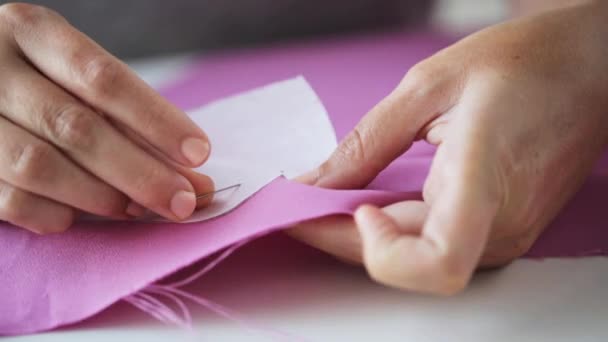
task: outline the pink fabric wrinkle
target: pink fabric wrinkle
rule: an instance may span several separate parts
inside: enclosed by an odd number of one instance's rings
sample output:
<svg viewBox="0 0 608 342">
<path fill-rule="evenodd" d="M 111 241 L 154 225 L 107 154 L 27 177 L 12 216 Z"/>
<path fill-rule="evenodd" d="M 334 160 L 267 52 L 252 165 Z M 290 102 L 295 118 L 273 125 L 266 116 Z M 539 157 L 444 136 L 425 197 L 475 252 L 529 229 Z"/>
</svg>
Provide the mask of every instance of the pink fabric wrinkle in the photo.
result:
<svg viewBox="0 0 608 342">
<path fill-rule="evenodd" d="M 128 303 L 166 324 L 171 324 L 192 330 L 192 317 L 189 309 L 181 298 L 187 299 L 217 314 L 234 322 L 253 333 L 260 333 L 279 341 L 303 341 L 305 340 L 274 328 L 267 327 L 250 319 L 235 311 L 201 296 L 192 294 L 180 288 L 198 280 L 212 270 L 241 247 L 264 234 L 260 234 L 234 244 L 227 248 L 198 271 L 181 280 L 165 284 L 150 284 L 143 289 L 122 299 Z M 161 301 L 152 296 L 159 295 L 170 300 L 180 308 L 181 316 Z"/>
</svg>

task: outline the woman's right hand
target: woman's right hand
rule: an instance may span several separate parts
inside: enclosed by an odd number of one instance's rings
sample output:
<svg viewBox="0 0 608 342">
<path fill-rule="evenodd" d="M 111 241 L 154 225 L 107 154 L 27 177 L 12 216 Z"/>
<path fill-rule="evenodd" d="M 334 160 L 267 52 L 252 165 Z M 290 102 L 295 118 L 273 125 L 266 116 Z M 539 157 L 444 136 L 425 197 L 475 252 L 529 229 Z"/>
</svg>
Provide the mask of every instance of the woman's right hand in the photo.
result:
<svg viewBox="0 0 608 342">
<path fill-rule="evenodd" d="M 209 157 L 210 146 L 206 135 L 181 111 L 165 100 L 141 80 L 125 65 L 72 26 L 58 14 L 46 8 L 27 4 L 5 4 L 0 7 L 0 79 L 3 83 L 0 89 L 0 219 L 38 233 L 62 231 L 69 227 L 79 211 L 114 218 L 127 218 L 142 215 L 146 208 L 168 219 L 179 220 L 189 217 L 197 205 L 195 194 L 212 191 L 214 183 L 206 176 L 195 173 L 189 169 L 200 165 Z"/>
</svg>

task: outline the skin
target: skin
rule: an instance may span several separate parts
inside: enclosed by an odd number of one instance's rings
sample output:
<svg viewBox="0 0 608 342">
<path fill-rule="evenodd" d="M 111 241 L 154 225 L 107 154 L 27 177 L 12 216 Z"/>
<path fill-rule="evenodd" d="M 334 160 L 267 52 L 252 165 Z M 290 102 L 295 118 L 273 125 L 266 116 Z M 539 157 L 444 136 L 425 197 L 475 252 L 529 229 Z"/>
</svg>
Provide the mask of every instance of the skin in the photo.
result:
<svg viewBox="0 0 608 342">
<path fill-rule="evenodd" d="M 502 265 L 525 253 L 542 231 L 579 187 L 608 143 L 608 47 L 608 2 L 575 1 L 581 4 L 487 28 L 440 52 L 412 68 L 393 92 L 372 109 L 323 165 L 298 179 L 303 182 L 329 188 L 361 188 L 420 138 L 439 146 L 423 191 L 423 201 L 406 201 L 381 208 L 365 205 L 353 217 L 329 217 L 292 228 L 289 234 L 349 262 L 362 263 L 375 281 L 397 288 L 448 295 L 463 290 L 476 268 Z M 0 5 L 0 127 L 0 219 L 39 233 L 64 231 L 81 211 L 114 218 L 127 218 L 142 215 L 146 208 L 175 221 L 188 217 L 196 207 L 209 203 L 196 203 L 194 194 L 213 190 L 212 180 L 190 170 L 206 161 L 210 152 L 208 137 L 185 116 L 136 77 L 126 66 L 68 24 L 61 16 L 45 8 L 24 4 Z M 532 2 L 519 2 L 519 10 Z M 542 10 L 537 0 L 532 10 Z"/>
<path fill-rule="evenodd" d="M 476 268 L 503 265 L 524 254 L 559 211 L 579 188 L 608 143 L 608 2 L 595 1 L 521 18 L 485 29 L 468 37 L 413 67 L 394 90 L 368 113 L 342 142 L 330 158 L 318 168 L 298 178 L 302 182 L 328 188 L 360 188 L 367 184 L 394 159 L 406 151 L 415 140 L 423 139 L 438 146 L 423 192 L 423 201 L 407 201 L 380 208 L 363 204 L 353 217 L 330 217 L 301 225 L 288 232 L 294 237 L 353 263 L 362 263 L 372 278 L 380 283 L 400 289 L 444 295 L 454 294 L 464 289 Z"/>
<path fill-rule="evenodd" d="M 74 28 L 57 13 L 42 7 L 25 4 L 8 4 L 0 6 L 0 78 L 4 82 L 0 94 L 0 219 L 38 233 L 58 232 L 67 229 L 81 211 L 114 218 L 128 218 L 142 215 L 147 209 L 174 221 L 189 217 L 197 205 L 195 194 L 213 191 L 213 182 L 207 177 L 193 172 L 190 168 L 201 165 L 209 156 L 210 146 L 206 135 L 185 114 L 158 95 L 122 63 Z"/>
</svg>

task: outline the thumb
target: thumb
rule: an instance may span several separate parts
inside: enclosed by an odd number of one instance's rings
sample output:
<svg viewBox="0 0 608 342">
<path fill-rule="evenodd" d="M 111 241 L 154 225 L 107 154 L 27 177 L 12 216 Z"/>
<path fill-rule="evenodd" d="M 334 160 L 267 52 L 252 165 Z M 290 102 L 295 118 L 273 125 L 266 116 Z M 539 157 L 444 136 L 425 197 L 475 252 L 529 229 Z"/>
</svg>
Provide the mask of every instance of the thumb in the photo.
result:
<svg viewBox="0 0 608 342">
<path fill-rule="evenodd" d="M 450 295 L 461 291 L 469 281 L 485 246 L 493 221 L 498 209 L 498 201 L 486 185 L 476 185 L 470 182 L 480 183 L 480 177 L 474 177 L 460 185 L 450 185 L 432 205 L 416 201 L 407 201 L 394 204 L 382 210 L 365 204 L 355 212 L 355 219 L 361 238 L 364 264 L 371 277 L 381 283 L 398 288 L 422 292 Z"/>
<path fill-rule="evenodd" d="M 454 97 L 448 95 L 449 84 L 425 71 L 418 65 L 409 71 L 398 87 L 372 109 L 342 141 L 327 161 L 317 168 L 295 179 L 307 184 L 330 188 L 355 188 L 364 187 L 375 178 L 377 174 L 408 149 L 424 126 L 435 117 L 449 108 L 449 99 Z"/>
</svg>

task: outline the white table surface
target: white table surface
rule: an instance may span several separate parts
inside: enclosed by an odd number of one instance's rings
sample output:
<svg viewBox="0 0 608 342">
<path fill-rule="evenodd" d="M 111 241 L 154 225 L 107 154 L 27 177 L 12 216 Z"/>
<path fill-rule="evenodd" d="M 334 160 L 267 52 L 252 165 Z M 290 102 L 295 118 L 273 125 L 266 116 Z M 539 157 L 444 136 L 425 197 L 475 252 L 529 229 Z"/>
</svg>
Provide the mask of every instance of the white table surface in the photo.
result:
<svg viewBox="0 0 608 342">
<path fill-rule="evenodd" d="M 573 259 L 519 260 L 501 270 L 478 274 L 464 294 L 449 298 L 439 298 L 400 292 L 375 285 L 360 269 L 342 264 L 285 238 L 270 238 L 253 244 L 227 260 L 198 283 L 206 297 L 238 311 L 242 315 L 267 327 L 279 329 L 306 340 L 319 341 L 533 341 L 608 341 L 608 259 L 598 257 Z M 194 308 L 195 330 L 185 331 L 159 323 L 125 304 L 120 304 L 72 328 L 42 334 L 9 338 L 6 341 L 60 341 L 64 342 L 79 341 L 261 341 L 271 340 L 268 335 L 252 332 L 233 322 L 206 311 Z M 190 57 L 178 56 L 130 63 L 153 86 L 172 77 Z M 280 254 L 278 246 L 289 245 L 290 255 Z"/>
</svg>

